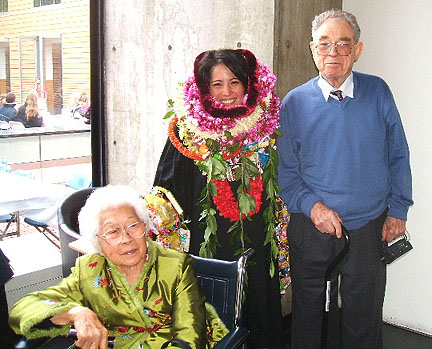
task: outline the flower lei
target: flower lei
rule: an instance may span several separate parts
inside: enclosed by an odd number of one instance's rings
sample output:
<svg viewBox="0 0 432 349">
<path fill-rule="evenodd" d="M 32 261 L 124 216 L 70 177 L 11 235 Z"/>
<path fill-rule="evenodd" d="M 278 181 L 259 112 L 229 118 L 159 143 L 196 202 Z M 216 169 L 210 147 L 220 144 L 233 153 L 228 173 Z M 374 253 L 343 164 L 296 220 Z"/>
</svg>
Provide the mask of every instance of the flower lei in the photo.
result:
<svg viewBox="0 0 432 349">
<path fill-rule="evenodd" d="M 216 184 L 217 190 L 217 195 L 213 197 L 214 202 L 219 211 L 219 212 L 222 217 L 229 218 L 232 223 L 240 219 L 240 212 L 238 207 L 238 203 L 235 199 L 230 186 L 227 180 L 218 180 L 212 179 L 212 182 Z M 255 201 L 256 205 L 255 210 L 249 212 L 249 216 L 259 212 L 262 201 L 261 199 L 263 188 L 263 184 L 262 180 L 260 176 L 256 176 L 256 177 L 250 180 L 250 189 L 245 191 L 250 194 Z M 242 219 L 246 218 L 246 214 L 242 214 Z"/>
<path fill-rule="evenodd" d="M 203 209 L 200 219 L 207 223 L 199 255 L 212 258 L 218 245 L 216 216 L 218 210 L 220 216 L 227 218 L 233 223 L 229 231 L 241 244 L 241 248 L 235 253 L 240 253 L 245 250 L 245 241 L 249 240 L 243 226 L 243 220 L 260 211 L 262 200 L 262 193 L 265 188 L 269 204 L 263 214 L 266 225 L 266 235 L 265 244 L 271 243 L 271 252 L 270 275 L 274 275 L 274 261 L 278 259 L 279 251 L 277 243 L 276 228 L 280 221 L 279 187 L 276 180 L 278 159 L 276 148 L 276 136 L 281 135 L 278 129 L 280 100 L 274 93 L 276 78 L 266 65 L 259 62 L 252 53 L 246 50 L 240 50 L 248 64 L 248 87 L 241 106 L 226 107 L 219 103 L 210 94 L 208 84 L 200 78 L 196 71 L 197 65 L 204 53 L 197 57 L 195 64 L 195 75 L 179 85 L 178 96 L 175 100 L 168 100 L 171 109 L 164 118 L 173 117 L 169 126 L 169 140 L 183 155 L 194 160 L 196 164 L 207 178 L 207 185 L 203 190 L 199 204 Z M 228 181 L 240 181 L 236 200 Z M 212 198 L 217 211 L 212 207 Z M 176 126 L 178 130 L 178 138 L 176 132 Z"/>
<path fill-rule="evenodd" d="M 152 188 L 150 192 L 143 197 L 146 202 L 146 206 L 149 213 L 149 217 L 153 225 L 150 229 L 154 236 L 154 240 L 167 248 L 171 248 L 183 252 L 189 252 L 190 233 L 183 219 L 183 211 L 182 209 L 170 191 L 162 187 L 157 186 Z"/>
</svg>

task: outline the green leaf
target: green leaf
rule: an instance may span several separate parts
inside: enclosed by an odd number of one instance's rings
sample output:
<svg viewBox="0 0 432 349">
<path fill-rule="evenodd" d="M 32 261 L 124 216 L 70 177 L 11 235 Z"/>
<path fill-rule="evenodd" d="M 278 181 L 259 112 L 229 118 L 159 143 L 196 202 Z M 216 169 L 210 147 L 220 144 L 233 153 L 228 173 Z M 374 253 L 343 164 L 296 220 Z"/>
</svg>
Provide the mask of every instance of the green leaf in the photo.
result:
<svg viewBox="0 0 432 349">
<path fill-rule="evenodd" d="M 172 99 L 168 99 L 168 106 L 171 108 L 173 108 L 174 104 L 174 101 Z"/>
<path fill-rule="evenodd" d="M 204 187 L 201 192 L 200 195 L 199 201 L 201 202 L 202 201 L 206 199 L 207 199 L 207 195 L 208 189 L 207 191 L 207 186 L 204 186 Z"/>
<path fill-rule="evenodd" d="M 257 176 L 258 174 L 259 176 L 259 170 L 254 162 L 248 158 L 244 157 L 242 157 L 241 162 L 247 174 L 252 178 Z"/>
<path fill-rule="evenodd" d="M 256 205 L 255 201 L 251 195 L 247 193 L 244 192 L 238 195 L 239 209 L 241 213 L 245 214 L 249 214 L 249 212 L 254 211 L 255 211 L 256 207 Z"/>
<path fill-rule="evenodd" d="M 235 256 L 242 254 L 244 251 L 244 249 L 243 248 L 241 248 L 237 249 L 234 253 L 234 257 Z"/>
<path fill-rule="evenodd" d="M 209 229 L 212 233 L 216 233 L 217 227 L 217 223 L 215 218 L 214 215 L 208 215 L 207 218 L 207 229 Z"/>
<path fill-rule="evenodd" d="M 240 149 L 239 143 L 237 142 L 232 145 L 227 145 L 226 147 L 231 153 L 239 149 Z"/>
<path fill-rule="evenodd" d="M 240 223 L 240 221 L 236 221 L 228 230 L 226 233 L 228 234 L 229 233 L 233 231 L 239 227 Z"/>
<path fill-rule="evenodd" d="M 266 222 L 270 222 L 273 216 L 274 216 L 274 212 L 273 211 L 270 207 L 270 206 L 266 208 L 263 212 L 263 217 Z"/>
<path fill-rule="evenodd" d="M 277 167 L 279 163 L 279 157 L 277 152 L 276 149 L 270 148 L 270 154 L 272 161 L 273 167 L 274 165 L 275 170 L 277 170 Z"/>
<path fill-rule="evenodd" d="M 277 258 L 279 254 L 279 250 L 274 240 L 272 242 L 272 250 L 273 258 L 276 259 L 277 259 Z"/>
<path fill-rule="evenodd" d="M 269 181 L 266 186 L 266 191 L 268 196 L 273 199 L 275 195 L 275 190 L 274 183 L 273 181 Z"/>
<path fill-rule="evenodd" d="M 207 147 L 210 149 L 213 154 L 219 153 L 220 147 L 221 147 L 219 143 L 220 142 L 215 141 L 211 139 L 207 139 L 206 142 Z"/>
<path fill-rule="evenodd" d="M 172 117 L 173 114 L 174 116 L 175 112 L 171 110 L 172 111 L 168 111 L 164 116 L 163 119 L 168 119 Z"/>
<path fill-rule="evenodd" d="M 283 137 L 283 135 L 282 131 L 278 128 L 274 130 L 274 132 L 277 136 L 282 137 Z"/>
<path fill-rule="evenodd" d="M 228 166 L 225 161 L 213 157 L 210 159 L 211 167 L 211 178 L 217 178 L 221 176 L 225 176 L 226 172 L 226 167 Z"/>
<path fill-rule="evenodd" d="M 210 228 L 211 227 L 207 226 L 204 232 L 204 240 L 207 241 L 211 238 L 210 237 L 213 233 Z"/>
<path fill-rule="evenodd" d="M 227 140 L 231 140 L 233 138 L 230 132 L 228 131 L 224 131 L 224 136 Z"/>
<path fill-rule="evenodd" d="M 209 192 L 211 196 L 217 196 L 217 192 L 218 192 L 216 184 L 213 182 L 209 182 L 208 187 Z"/>
<path fill-rule="evenodd" d="M 267 231 L 265 239 L 263 244 L 264 246 L 266 245 L 273 240 L 273 235 L 272 230 L 271 232 L 268 228 Z"/>
<path fill-rule="evenodd" d="M 270 262 L 270 268 L 269 273 L 271 278 L 273 278 L 273 277 L 275 273 L 275 269 L 274 264 L 272 259 Z"/>
<path fill-rule="evenodd" d="M 213 257 L 210 251 L 207 247 L 207 245 L 204 241 L 200 246 L 199 255 L 206 258 L 211 258 Z"/>
</svg>

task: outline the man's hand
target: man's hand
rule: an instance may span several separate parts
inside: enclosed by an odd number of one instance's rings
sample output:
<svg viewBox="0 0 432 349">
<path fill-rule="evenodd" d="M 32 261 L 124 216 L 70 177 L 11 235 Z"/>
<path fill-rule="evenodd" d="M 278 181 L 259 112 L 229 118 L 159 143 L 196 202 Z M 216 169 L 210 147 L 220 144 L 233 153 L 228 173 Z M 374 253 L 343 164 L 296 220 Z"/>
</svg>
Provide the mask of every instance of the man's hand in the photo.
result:
<svg viewBox="0 0 432 349">
<path fill-rule="evenodd" d="M 310 214 L 312 220 L 318 230 L 323 233 L 327 233 L 331 235 L 336 234 L 337 238 L 342 238 L 342 229 L 341 225 L 343 222 L 338 213 L 334 211 L 322 203 L 323 202 L 317 201 L 312 207 Z"/>
<path fill-rule="evenodd" d="M 405 233 L 406 229 L 406 221 L 391 216 L 387 216 L 384 222 L 383 228 L 382 231 L 382 241 L 385 241 L 390 242 L 397 238 Z"/>
<path fill-rule="evenodd" d="M 57 325 L 65 325 L 71 323 L 73 323 L 77 332 L 78 340 L 74 342 L 77 346 L 83 349 L 103 349 L 107 348 L 108 342 L 108 331 L 99 320 L 96 314 L 91 310 L 85 307 L 78 306 L 73 308 L 66 312 L 52 316 L 51 321 Z"/>
</svg>

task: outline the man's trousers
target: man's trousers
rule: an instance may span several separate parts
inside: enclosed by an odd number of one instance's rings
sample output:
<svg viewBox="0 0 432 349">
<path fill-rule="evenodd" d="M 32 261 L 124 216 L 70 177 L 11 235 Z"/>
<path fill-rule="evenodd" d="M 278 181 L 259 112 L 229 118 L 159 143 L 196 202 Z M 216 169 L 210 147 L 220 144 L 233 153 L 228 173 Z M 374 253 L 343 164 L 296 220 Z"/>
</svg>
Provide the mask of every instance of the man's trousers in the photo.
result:
<svg viewBox="0 0 432 349">
<path fill-rule="evenodd" d="M 381 261 L 382 235 L 382 228 L 387 213 L 383 214 L 359 229 L 349 231 L 350 246 L 347 254 L 332 274 L 331 308 L 329 313 L 328 348 L 361 348 L 366 349 L 382 348 L 382 308 L 384 299 L 386 279 L 386 265 Z M 292 214 L 288 229 L 293 297 L 292 302 L 292 348 L 299 349 L 321 348 L 322 323 L 325 295 L 325 274 L 328 266 L 343 247 L 343 241 L 334 235 L 325 234 L 318 231 L 311 220 L 303 214 Z M 338 309 L 338 279 L 340 283 L 341 309 Z"/>
</svg>

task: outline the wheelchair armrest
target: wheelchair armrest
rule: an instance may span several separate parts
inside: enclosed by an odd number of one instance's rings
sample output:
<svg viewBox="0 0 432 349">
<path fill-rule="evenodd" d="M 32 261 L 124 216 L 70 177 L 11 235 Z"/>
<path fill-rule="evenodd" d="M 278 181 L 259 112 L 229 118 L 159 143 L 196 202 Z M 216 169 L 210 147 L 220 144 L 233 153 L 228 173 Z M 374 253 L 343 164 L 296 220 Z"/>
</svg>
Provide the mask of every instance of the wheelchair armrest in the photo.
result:
<svg viewBox="0 0 432 349">
<path fill-rule="evenodd" d="M 223 339 L 218 342 L 214 348 L 215 349 L 221 349 L 225 348 L 232 349 L 240 347 L 240 346 L 245 340 L 249 334 L 251 332 L 247 329 L 242 327 L 236 327 L 236 328 L 230 331 Z"/>
</svg>

